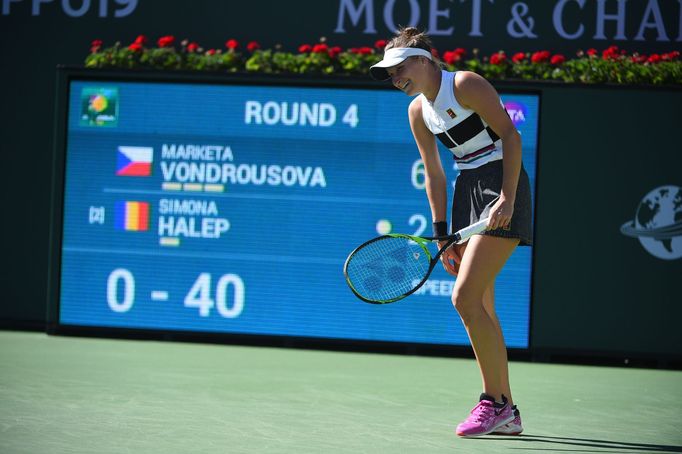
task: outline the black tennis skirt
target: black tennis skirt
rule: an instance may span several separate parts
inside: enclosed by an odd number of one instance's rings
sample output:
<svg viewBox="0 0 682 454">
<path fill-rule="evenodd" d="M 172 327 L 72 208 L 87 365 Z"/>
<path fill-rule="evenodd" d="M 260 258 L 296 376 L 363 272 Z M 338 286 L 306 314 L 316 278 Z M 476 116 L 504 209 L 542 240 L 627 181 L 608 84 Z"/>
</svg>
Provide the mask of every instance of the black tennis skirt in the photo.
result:
<svg viewBox="0 0 682 454">
<path fill-rule="evenodd" d="M 462 170 L 456 180 L 452 208 L 452 224 L 451 229 L 453 233 L 478 221 L 489 216 L 490 210 L 499 197 L 501 192 L 503 176 L 503 160 L 497 160 L 474 169 Z M 532 246 L 532 205 L 529 179 L 525 170 L 522 166 L 517 187 L 513 216 L 509 227 L 486 231 L 482 234 L 502 237 L 520 239 L 520 245 Z"/>
</svg>

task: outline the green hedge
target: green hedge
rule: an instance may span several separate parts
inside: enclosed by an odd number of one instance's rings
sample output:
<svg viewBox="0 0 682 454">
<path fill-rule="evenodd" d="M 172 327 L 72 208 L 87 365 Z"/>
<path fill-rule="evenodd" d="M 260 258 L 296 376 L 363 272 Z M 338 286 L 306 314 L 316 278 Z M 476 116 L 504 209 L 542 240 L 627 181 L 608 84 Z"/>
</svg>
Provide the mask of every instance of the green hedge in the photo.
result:
<svg viewBox="0 0 682 454">
<path fill-rule="evenodd" d="M 154 47 L 149 47 L 147 38 L 141 34 L 132 44 L 125 46 L 118 43 L 106 48 L 100 40 L 92 41 L 90 54 L 85 58 L 85 67 L 92 68 L 149 69 L 281 74 L 335 75 L 366 75 L 370 66 L 381 59 L 385 41 L 379 40 L 372 46 L 344 49 L 337 46 L 329 46 L 324 40 L 314 45 L 304 44 L 295 52 L 278 49 L 261 49 L 257 42 L 252 41 L 242 51 L 238 42 L 232 39 L 225 42 L 225 49 L 204 49 L 196 43 L 186 40 L 177 45 L 173 36 L 162 36 Z M 570 58 L 544 50 L 531 53 L 515 53 L 510 57 L 503 50 L 487 57 L 479 54 L 476 49 L 470 51 L 460 48 L 439 53 L 434 51 L 448 70 L 471 70 L 493 80 L 514 79 L 540 81 L 558 81 L 568 83 L 591 83 L 677 85 L 682 84 L 682 64 L 678 50 L 663 54 L 644 55 L 624 52 L 613 45 L 599 53 L 595 48 L 577 52 L 575 57 Z"/>
</svg>

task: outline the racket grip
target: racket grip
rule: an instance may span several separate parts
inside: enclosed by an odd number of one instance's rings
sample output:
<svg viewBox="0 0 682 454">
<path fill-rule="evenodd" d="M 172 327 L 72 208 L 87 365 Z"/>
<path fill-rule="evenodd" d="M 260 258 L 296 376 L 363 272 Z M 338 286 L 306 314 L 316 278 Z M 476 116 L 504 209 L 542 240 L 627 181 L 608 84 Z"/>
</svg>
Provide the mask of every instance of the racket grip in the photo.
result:
<svg viewBox="0 0 682 454">
<path fill-rule="evenodd" d="M 485 218 L 469 226 L 464 228 L 457 232 L 460 236 L 459 241 L 466 241 L 472 236 L 479 233 L 483 232 L 487 227 L 489 218 Z"/>
</svg>

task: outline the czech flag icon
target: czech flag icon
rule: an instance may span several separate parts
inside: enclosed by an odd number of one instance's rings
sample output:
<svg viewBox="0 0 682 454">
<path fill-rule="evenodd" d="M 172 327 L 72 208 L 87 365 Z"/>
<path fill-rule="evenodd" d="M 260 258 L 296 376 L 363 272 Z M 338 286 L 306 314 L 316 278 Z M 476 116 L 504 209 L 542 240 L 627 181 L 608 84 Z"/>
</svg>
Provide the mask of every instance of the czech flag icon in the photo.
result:
<svg viewBox="0 0 682 454">
<path fill-rule="evenodd" d="M 116 176 L 150 176 L 151 172 L 153 157 L 153 147 L 148 147 L 118 146 L 117 159 Z"/>
</svg>

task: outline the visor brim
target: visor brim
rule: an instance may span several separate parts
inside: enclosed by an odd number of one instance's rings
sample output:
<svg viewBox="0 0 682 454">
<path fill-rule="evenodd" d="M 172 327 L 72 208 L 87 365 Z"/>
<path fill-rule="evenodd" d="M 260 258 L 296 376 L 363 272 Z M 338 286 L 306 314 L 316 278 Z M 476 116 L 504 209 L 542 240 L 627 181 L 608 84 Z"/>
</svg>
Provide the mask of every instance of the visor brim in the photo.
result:
<svg viewBox="0 0 682 454">
<path fill-rule="evenodd" d="M 388 74 L 387 69 L 388 68 L 395 66 L 405 61 L 407 57 L 394 57 L 392 58 L 384 59 L 372 66 L 370 68 L 369 72 L 371 77 L 376 80 L 383 81 L 390 79 L 390 75 Z"/>
</svg>

